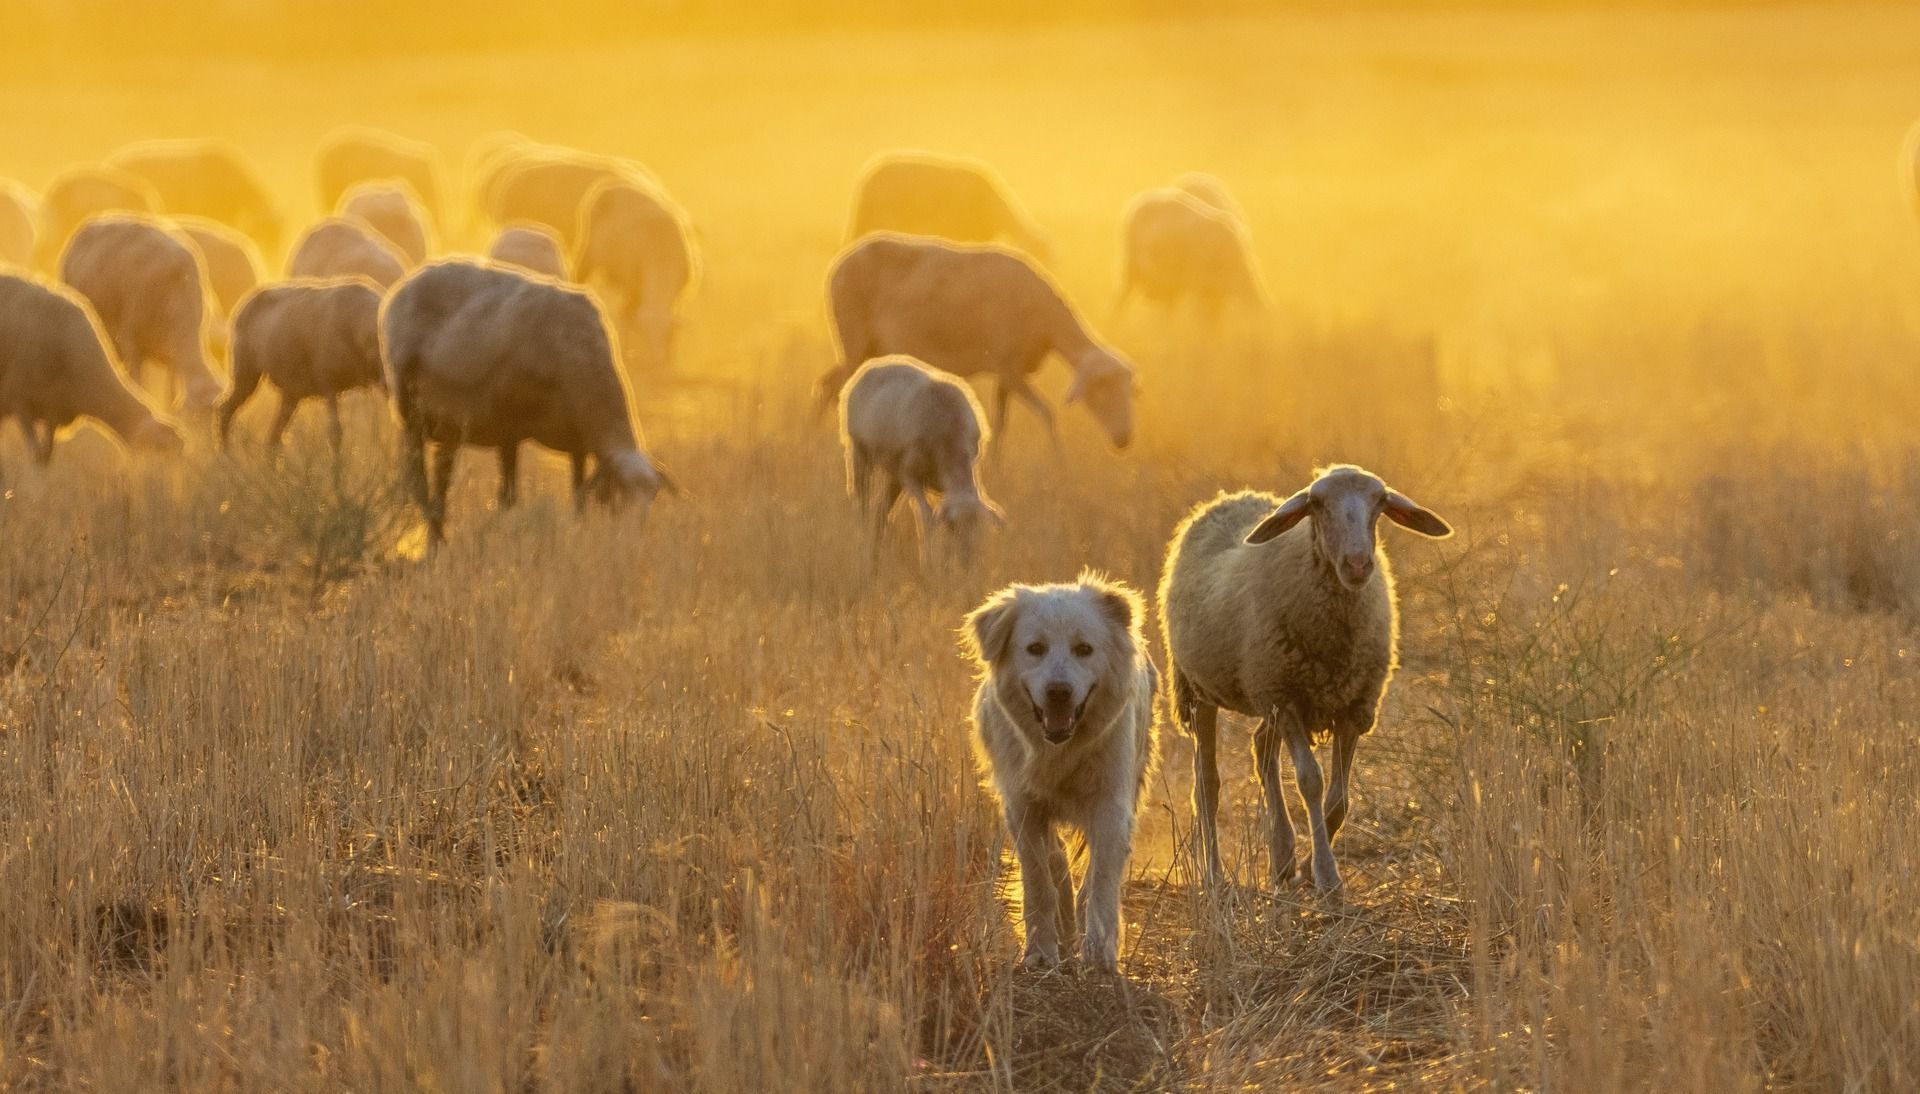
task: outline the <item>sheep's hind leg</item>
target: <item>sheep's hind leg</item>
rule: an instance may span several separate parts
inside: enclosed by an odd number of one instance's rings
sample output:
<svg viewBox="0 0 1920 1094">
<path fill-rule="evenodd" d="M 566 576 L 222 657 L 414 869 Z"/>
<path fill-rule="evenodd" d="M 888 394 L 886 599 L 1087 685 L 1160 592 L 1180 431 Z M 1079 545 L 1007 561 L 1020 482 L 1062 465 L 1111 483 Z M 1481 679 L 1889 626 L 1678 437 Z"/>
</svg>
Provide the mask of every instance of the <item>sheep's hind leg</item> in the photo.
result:
<svg viewBox="0 0 1920 1094">
<path fill-rule="evenodd" d="M 571 486 L 576 512 L 584 511 L 586 500 L 585 486 L 587 474 L 586 470 L 587 456 L 583 453 L 571 453 L 570 458 L 570 466 Z"/>
<path fill-rule="evenodd" d="M 1322 797 L 1324 789 L 1322 773 L 1308 734 L 1296 726 L 1288 726 L 1284 732 L 1291 752 L 1296 785 L 1308 817 L 1312 846 L 1312 873 L 1316 888 L 1323 892 L 1336 892 L 1341 885 L 1323 812 Z"/>
<path fill-rule="evenodd" d="M 498 448 L 500 479 L 498 494 L 498 504 L 501 509 L 512 509 L 517 501 L 518 473 L 517 469 L 518 455 L 518 444 L 507 444 Z"/>
<path fill-rule="evenodd" d="M 1218 708 L 1211 703 L 1199 702 L 1195 704 L 1191 727 L 1194 743 L 1192 800 L 1205 873 L 1205 884 L 1216 890 L 1224 886 L 1224 872 L 1221 864 L 1217 832 L 1217 812 L 1220 782 L 1216 756 Z"/>
<path fill-rule="evenodd" d="M 889 479 L 879 492 L 879 498 L 872 511 L 872 533 L 870 539 L 870 561 L 877 563 L 882 546 L 886 537 L 890 517 L 903 490 L 898 480 Z"/>
<path fill-rule="evenodd" d="M 428 518 L 430 538 L 435 542 L 444 541 L 445 518 L 448 504 L 448 497 L 459 446 L 452 442 L 441 442 L 435 447 L 429 495 Z"/>
<path fill-rule="evenodd" d="M 277 449 L 282 446 L 285 434 L 298 405 L 298 399 L 282 390 L 279 394 L 279 401 L 275 416 L 269 428 L 267 444 L 270 448 Z"/>
<path fill-rule="evenodd" d="M 1033 410 L 1040 418 L 1047 432 L 1050 441 L 1057 454 L 1060 448 L 1060 439 L 1054 414 L 1049 405 L 1022 379 L 1016 383 L 1012 393 Z"/>
<path fill-rule="evenodd" d="M 1359 735 L 1337 732 L 1333 739 L 1333 756 L 1324 803 L 1324 809 L 1330 842 L 1337 837 L 1348 812 L 1348 787 L 1352 761 Z"/>
<path fill-rule="evenodd" d="M 1276 889 L 1293 879 L 1296 872 L 1295 849 L 1295 831 L 1287 808 L 1280 770 L 1279 752 L 1280 736 L 1274 717 L 1262 720 L 1254 736 L 1254 759 L 1267 811 L 1270 884 Z"/>
</svg>

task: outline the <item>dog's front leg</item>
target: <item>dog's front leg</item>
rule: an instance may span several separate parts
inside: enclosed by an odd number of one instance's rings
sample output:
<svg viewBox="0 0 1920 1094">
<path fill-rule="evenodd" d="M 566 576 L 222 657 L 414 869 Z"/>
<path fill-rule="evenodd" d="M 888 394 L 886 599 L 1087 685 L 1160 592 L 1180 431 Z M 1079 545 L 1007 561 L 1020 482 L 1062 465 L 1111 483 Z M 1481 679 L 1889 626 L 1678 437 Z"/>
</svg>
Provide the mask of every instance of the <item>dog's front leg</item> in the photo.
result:
<svg viewBox="0 0 1920 1094">
<path fill-rule="evenodd" d="M 1082 960 L 1091 968 L 1110 972 L 1116 970 L 1120 921 L 1119 910 L 1121 890 L 1130 856 L 1134 819 L 1133 809 L 1124 801 L 1108 801 L 1095 808 L 1087 827 L 1088 867 L 1079 898 L 1084 917 L 1084 931 L 1081 950 Z"/>
<path fill-rule="evenodd" d="M 1039 804 L 1028 801 L 1007 801 L 1006 820 L 1020 868 L 1022 887 L 1022 918 L 1026 937 L 1023 962 L 1030 967 L 1051 967 L 1059 963 L 1058 900 L 1052 861 L 1057 841 L 1052 832 L 1052 819 Z"/>
</svg>

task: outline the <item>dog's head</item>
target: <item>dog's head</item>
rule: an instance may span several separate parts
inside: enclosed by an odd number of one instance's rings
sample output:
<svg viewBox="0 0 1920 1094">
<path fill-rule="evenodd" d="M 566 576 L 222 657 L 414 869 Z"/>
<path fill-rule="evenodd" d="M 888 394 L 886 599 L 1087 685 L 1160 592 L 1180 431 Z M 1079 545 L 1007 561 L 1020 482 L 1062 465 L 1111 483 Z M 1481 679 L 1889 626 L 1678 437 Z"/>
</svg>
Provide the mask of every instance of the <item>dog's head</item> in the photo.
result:
<svg viewBox="0 0 1920 1094">
<path fill-rule="evenodd" d="M 1017 727 L 1032 741 L 1064 746 L 1080 734 L 1104 727 L 1127 698 L 1140 640 L 1142 599 L 1134 590 L 1085 572 L 1077 583 L 1040 586 L 1012 585 L 996 593 L 967 617 L 962 639 L 970 654 L 987 669 L 999 704 Z"/>
</svg>

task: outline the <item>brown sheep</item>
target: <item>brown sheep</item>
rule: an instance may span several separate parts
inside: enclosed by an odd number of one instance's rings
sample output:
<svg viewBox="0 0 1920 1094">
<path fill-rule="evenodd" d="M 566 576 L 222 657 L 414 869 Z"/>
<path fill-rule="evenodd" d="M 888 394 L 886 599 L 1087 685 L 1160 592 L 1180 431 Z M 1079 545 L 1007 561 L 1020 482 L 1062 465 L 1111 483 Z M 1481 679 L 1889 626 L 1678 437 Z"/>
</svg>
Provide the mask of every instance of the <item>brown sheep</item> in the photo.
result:
<svg viewBox="0 0 1920 1094">
<path fill-rule="evenodd" d="M 577 281 L 593 287 L 614 317 L 623 348 L 639 372 L 657 374 L 667 372 L 680 303 L 697 275 L 698 267 L 686 218 L 670 198 L 655 188 L 638 186 L 626 181 L 608 181 L 594 188 L 584 201 L 579 238 L 572 265 Z"/>
<path fill-rule="evenodd" d="M 98 321 L 83 299 L 71 291 L 16 275 L 0 274 L 0 422 L 10 417 L 20 423 L 38 464 L 49 463 L 57 434 L 77 418 L 89 417 L 103 424 L 133 449 L 177 453 L 183 448 L 180 432 L 127 386 L 114 363 Z"/>
<path fill-rule="evenodd" d="M 993 170 L 979 161 L 919 152 L 895 152 L 882 155 L 870 162 L 859 181 L 847 238 L 849 243 L 876 231 L 932 236 L 957 242 L 984 243 L 1000 241 L 1022 250 L 1045 263 L 1051 255 L 1048 242 Z"/>
<path fill-rule="evenodd" d="M 123 365 L 136 377 L 148 362 L 157 362 L 180 391 L 180 405 L 189 413 L 211 409 L 223 386 L 208 366 L 209 311 L 207 277 L 193 243 L 155 218 L 131 214 L 111 214 L 90 219 L 74 232 L 60 259 L 60 278 L 90 302 Z"/>
<path fill-rule="evenodd" d="M 1134 369 L 1125 359 L 1093 338 L 1055 285 L 1022 254 L 1001 247 L 951 244 L 937 240 L 884 233 L 870 236 L 846 250 L 834 263 L 829 280 L 830 308 L 841 360 L 821 382 L 822 401 L 829 403 L 862 362 L 883 355 L 906 354 L 960 377 L 991 373 L 998 380 L 992 430 L 1004 439 L 1009 400 L 1017 396 L 1041 416 L 1050 435 L 1055 433 L 1053 414 L 1026 379 L 1053 353 L 1061 357 L 1075 372 L 1068 402 L 1084 402 L 1118 449 L 1131 442 Z"/>
<path fill-rule="evenodd" d="M 339 214 L 360 219 L 370 225 L 406 259 L 409 269 L 424 262 L 431 248 L 431 235 L 426 222 L 426 212 L 417 199 L 410 184 L 403 182 L 369 182 L 356 185 L 345 193 L 337 210 Z"/>
<path fill-rule="evenodd" d="M 1264 309 L 1266 299 L 1245 227 L 1237 217 L 1180 189 L 1167 188 L 1146 191 L 1131 202 L 1123 216 L 1121 285 L 1114 312 L 1122 311 L 1136 293 L 1164 307 L 1190 300 L 1210 319 L 1227 305 L 1237 303 L 1256 310 Z"/>
<path fill-rule="evenodd" d="M 223 142 L 206 140 L 163 140 L 142 142 L 126 147 L 108 158 L 108 164 L 145 179 L 159 194 L 163 210 L 171 214 L 202 216 L 224 223 L 250 236 L 268 251 L 276 251 L 282 241 L 283 219 L 257 172 L 234 147 Z"/>
<path fill-rule="evenodd" d="M 488 257 L 494 261 L 562 281 L 569 280 L 568 265 L 559 238 L 549 230 L 529 225 L 505 228 L 498 235 L 489 250 Z"/>
<path fill-rule="evenodd" d="M 577 247 L 582 205 L 589 192 L 602 183 L 620 181 L 647 188 L 655 185 L 644 169 L 630 161 L 562 149 L 538 146 L 514 150 L 508 162 L 497 172 L 483 198 L 483 210 L 497 227 L 529 222 L 553 230 L 571 250 Z"/>
<path fill-rule="evenodd" d="M 330 440 L 336 454 L 341 448 L 343 434 L 338 401 L 340 394 L 357 387 L 384 385 L 377 320 L 383 289 L 368 278 L 353 277 L 327 280 L 297 280 L 265 286 L 248 297 L 233 317 L 233 386 L 217 411 L 220 442 L 226 444 L 233 418 L 265 378 L 279 390 L 279 406 L 266 442 L 277 448 L 300 402 L 311 397 L 325 400 L 330 418 Z"/>
<path fill-rule="evenodd" d="M 117 168 L 98 166 L 72 168 L 56 176 L 48 185 L 41 198 L 35 267 L 50 272 L 70 236 L 85 220 L 98 215 L 115 212 L 156 213 L 161 209 L 160 195 L 145 180 Z"/>
<path fill-rule="evenodd" d="M 402 181 L 411 187 L 428 216 L 439 223 L 443 215 L 440 155 L 432 145 L 376 129 L 361 127 L 342 127 L 325 137 L 316 156 L 316 175 L 320 209 L 341 209 L 343 196 L 358 183 Z"/>
<path fill-rule="evenodd" d="M 509 507 L 516 499 L 518 446 L 530 440 L 570 456 L 577 506 L 591 493 L 608 502 L 631 496 L 645 508 L 670 481 L 644 452 L 605 315 L 590 293 L 483 262 L 444 260 L 422 268 L 395 287 L 382 309 L 380 322 L 387 384 L 405 433 L 403 471 L 427 519 L 431 540 L 443 540 L 447 492 L 459 446 L 470 444 L 498 449 L 501 469 L 500 502 Z M 426 473 L 425 446 L 436 443 L 431 482 Z"/>
<path fill-rule="evenodd" d="M 31 265 L 35 248 L 37 203 L 32 193 L 19 183 L 6 179 L 0 179 L 0 267 L 13 266 L 24 269 Z"/>
<path fill-rule="evenodd" d="M 357 218 L 336 216 L 321 220 L 306 231 L 296 243 L 289 259 L 287 273 L 292 278 L 323 278 L 365 276 L 385 288 L 400 280 L 406 273 L 405 257 L 373 228 Z"/>
</svg>

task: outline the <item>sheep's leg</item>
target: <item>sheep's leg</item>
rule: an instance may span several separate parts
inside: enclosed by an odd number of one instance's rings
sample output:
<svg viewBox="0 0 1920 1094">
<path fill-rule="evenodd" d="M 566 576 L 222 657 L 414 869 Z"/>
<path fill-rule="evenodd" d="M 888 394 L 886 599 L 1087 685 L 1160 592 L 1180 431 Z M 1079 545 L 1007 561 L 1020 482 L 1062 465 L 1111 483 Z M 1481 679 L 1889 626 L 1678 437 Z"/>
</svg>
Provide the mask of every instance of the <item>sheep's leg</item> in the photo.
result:
<svg viewBox="0 0 1920 1094">
<path fill-rule="evenodd" d="M 344 430 L 339 403 L 339 397 L 336 392 L 325 396 L 329 422 L 329 440 L 336 466 L 338 466 L 344 447 Z"/>
<path fill-rule="evenodd" d="M 1261 722 L 1254 735 L 1254 758 L 1267 812 L 1270 883 L 1276 889 L 1293 879 L 1296 871 L 1295 852 L 1295 831 L 1287 808 L 1280 770 L 1279 749 L 1279 732 L 1274 718 L 1269 717 Z"/>
<path fill-rule="evenodd" d="M 1023 380 L 1017 381 L 1012 393 L 1039 416 L 1053 446 L 1057 453 L 1060 446 L 1060 441 L 1054 414 L 1046 402 Z"/>
<path fill-rule="evenodd" d="M 886 537 L 890 517 L 903 489 L 897 480 L 889 478 L 885 485 L 881 487 L 879 500 L 872 510 L 873 523 L 870 547 L 870 558 L 877 562 L 882 545 Z"/>
<path fill-rule="evenodd" d="M 1288 727 L 1296 730 L 1286 734 L 1293 762 L 1296 786 L 1307 813 L 1312 843 L 1312 873 L 1316 888 L 1323 892 L 1337 891 L 1341 885 L 1322 808 L 1323 774 L 1306 731 Z"/>
<path fill-rule="evenodd" d="M 915 512 L 918 532 L 918 543 L 920 556 L 924 562 L 929 554 L 929 545 L 935 530 L 935 516 L 933 508 L 924 491 L 918 484 L 907 486 L 905 492 Z"/>
<path fill-rule="evenodd" d="M 1023 962 L 1030 966 L 1051 967 L 1059 962 L 1059 893 L 1053 869 L 1055 855 L 1064 860 L 1064 850 L 1052 830 L 1051 820 L 1038 806 L 1010 799 L 1005 805 L 1005 818 L 1012 838 L 1022 880 L 1022 917 L 1026 937 Z"/>
<path fill-rule="evenodd" d="M 1013 382 L 1002 376 L 996 386 L 992 416 L 992 450 L 991 457 L 997 467 L 1006 449 L 1006 430 L 1008 425 L 1010 401 L 1013 394 Z"/>
<path fill-rule="evenodd" d="M 850 446 L 848 460 L 849 488 L 863 514 L 869 511 L 871 503 L 872 478 L 873 468 L 871 459 L 864 445 L 856 443 Z"/>
<path fill-rule="evenodd" d="M 583 453 L 571 453 L 570 458 L 571 485 L 576 511 L 583 511 L 586 503 L 586 493 L 585 489 L 587 456 Z"/>
<path fill-rule="evenodd" d="M 1324 808 L 1330 843 L 1336 837 L 1344 822 L 1348 808 L 1348 786 L 1353 756 L 1359 739 L 1357 734 L 1336 734 L 1333 739 L 1333 757 L 1324 804 Z"/>
<path fill-rule="evenodd" d="M 443 442 L 435 447 L 428 513 L 430 538 L 437 543 L 445 540 L 444 529 L 450 487 L 459 447 L 457 443 Z"/>
<path fill-rule="evenodd" d="M 518 444 L 501 445 L 498 451 L 500 478 L 498 493 L 498 506 L 503 509 L 510 509 L 517 503 L 518 470 L 517 472 Z"/>
<path fill-rule="evenodd" d="M 1224 874 L 1221 863 L 1217 835 L 1217 812 L 1220 782 L 1216 754 L 1218 708 L 1211 703 L 1197 702 L 1194 708 L 1191 729 L 1195 744 L 1192 800 L 1201 847 L 1207 886 L 1218 888 L 1224 884 Z"/>
<path fill-rule="evenodd" d="M 1120 898 L 1131 848 L 1134 824 L 1134 811 L 1121 801 L 1108 801 L 1098 808 L 1087 829 L 1088 865 L 1078 904 L 1083 930 L 1081 947 L 1082 959 L 1090 966 L 1103 971 L 1115 971 L 1120 930 Z"/>
<path fill-rule="evenodd" d="M 24 412 L 17 416 L 35 463 L 43 467 L 50 464 L 54 441 L 54 430 L 51 423 L 38 421 Z"/>
<path fill-rule="evenodd" d="M 403 480 L 409 492 L 431 525 L 432 507 L 429 483 L 425 463 L 425 452 L 426 442 L 422 433 L 408 424 L 404 430 L 401 455 Z"/>
<path fill-rule="evenodd" d="M 284 435 L 298 406 L 297 398 L 282 390 L 279 394 L 279 401 L 275 416 L 269 428 L 267 444 L 272 448 L 279 448 L 283 442 Z"/>
</svg>

